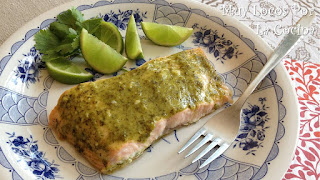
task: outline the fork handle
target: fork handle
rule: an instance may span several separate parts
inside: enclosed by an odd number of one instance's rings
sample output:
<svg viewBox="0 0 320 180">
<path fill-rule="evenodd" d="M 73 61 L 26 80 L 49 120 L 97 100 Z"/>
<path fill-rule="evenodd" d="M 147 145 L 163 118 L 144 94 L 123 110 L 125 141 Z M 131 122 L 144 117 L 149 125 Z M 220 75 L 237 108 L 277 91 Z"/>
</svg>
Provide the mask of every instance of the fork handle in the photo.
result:
<svg viewBox="0 0 320 180">
<path fill-rule="evenodd" d="M 297 29 L 300 28 L 300 32 L 302 30 L 301 29 L 309 27 L 315 15 L 311 16 L 307 15 L 307 16 L 302 17 L 295 26 L 296 27 L 291 29 L 295 32 L 290 31 L 284 38 L 283 40 L 274 51 L 267 62 L 262 69 L 239 98 L 235 103 L 239 109 L 240 110 L 245 102 L 249 96 L 255 89 L 258 85 L 268 74 L 281 60 L 294 46 L 302 35 Z"/>
</svg>

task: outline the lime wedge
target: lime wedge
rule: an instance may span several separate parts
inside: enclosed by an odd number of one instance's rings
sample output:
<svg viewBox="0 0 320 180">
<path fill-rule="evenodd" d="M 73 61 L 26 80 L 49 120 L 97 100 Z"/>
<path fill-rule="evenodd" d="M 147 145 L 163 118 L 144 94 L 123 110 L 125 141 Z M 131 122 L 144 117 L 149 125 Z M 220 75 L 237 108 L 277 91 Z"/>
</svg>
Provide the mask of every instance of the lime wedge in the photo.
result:
<svg viewBox="0 0 320 180">
<path fill-rule="evenodd" d="M 122 36 L 119 31 L 117 27 L 113 23 L 109 22 L 102 21 L 99 27 L 95 31 L 93 35 L 95 36 L 102 41 L 107 44 L 114 49 L 119 53 L 122 54 L 123 50 L 124 44 Z"/>
<path fill-rule="evenodd" d="M 115 50 L 94 36 L 90 34 L 89 34 L 87 30 L 83 28 L 81 32 L 80 39 L 80 47 L 84 58 L 91 67 L 95 70 L 99 72 L 104 74 L 108 74 L 113 73 L 121 69 L 128 60 L 128 59 L 120 54 Z"/>
<path fill-rule="evenodd" d="M 139 34 L 138 34 L 134 16 L 132 14 L 129 21 L 126 33 L 125 42 L 125 47 L 126 53 L 128 58 L 131 59 L 143 58 L 143 55 L 140 40 Z"/>
<path fill-rule="evenodd" d="M 46 66 L 49 73 L 51 77 L 58 81 L 62 83 L 69 84 L 76 84 L 90 80 L 93 76 L 93 75 L 86 71 L 80 66 L 70 61 L 63 58 L 59 58 L 61 59 L 56 59 L 46 62 Z"/>
<path fill-rule="evenodd" d="M 156 44 L 164 46 L 175 46 L 180 44 L 190 37 L 193 31 L 193 29 L 179 26 L 167 25 L 155 23 L 147 22 L 142 22 L 142 28 L 145 34 L 150 40 Z"/>
</svg>

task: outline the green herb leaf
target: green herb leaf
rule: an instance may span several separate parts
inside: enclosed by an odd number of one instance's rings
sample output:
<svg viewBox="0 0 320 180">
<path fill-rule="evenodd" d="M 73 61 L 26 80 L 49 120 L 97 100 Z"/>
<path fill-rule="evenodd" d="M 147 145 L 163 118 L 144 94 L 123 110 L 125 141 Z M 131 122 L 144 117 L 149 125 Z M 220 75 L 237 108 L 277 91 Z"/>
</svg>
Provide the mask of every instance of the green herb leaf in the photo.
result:
<svg viewBox="0 0 320 180">
<path fill-rule="evenodd" d="M 59 47 L 60 42 L 59 38 L 49 30 L 41 30 L 36 34 L 35 35 L 35 39 L 36 45 L 35 43 L 35 48 L 41 52 L 39 53 L 48 54 L 48 51 L 53 51 L 58 45 Z"/>
<path fill-rule="evenodd" d="M 59 39 L 63 39 L 70 33 L 69 29 L 70 27 L 68 25 L 62 24 L 58 22 L 54 22 L 50 24 L 49 30 L 56 35 Z"/>
<path fill-rule="evenodd" d="M 74 30 L 75 29 L 69 28 L 69 33 L 67 37 L 70 39 L 74 39 L 74 38 L 78 37 L 78 33 Z"/>
<path fill-rule="evenodd" d="M 75 37 L 77 38 L 71 39 L 66 39 L 63 41 L 61 43 L 58 47 L 56 47 L 55 51 L 60 53 L 59 54 L 66 56 L 68 56 L 73 52 L 78 49 L 79 49 L 80 43 L 79 36 Z"/>
<path fill-rule="evenodd" d="M 35 36 L 35 40 L 36 44 L 35 45 L 36 49 L 40 51 L 43 55 L 42 56 L 42 61 L 47 62 L 56 59 L 60 59 L 62 58 L 68 60 L 72 56 L 81 54 L 80 47 L 80 34 L 83 27 L 93 34 L 98 28 L 102 20 L 101 18 L 96 18 L 90 19 L 85 21 L 81 12 L 74 8 L 68 10 L 63 12 L 57 16 L 57 21 L 50 24 L 49 28 L 46 30 L 40 30 Z"/>
<path fill-rule="evenodd" d="M 77 31 L 81 31 L 82 27 L 81 24 L 84 20 L 83 15 L 80 11 L 74 8 L 72 8 L 62 13 L 57 16 L 58 22 L 59 22 L 66 25 L 70 26 L 72 28 Z"/>
<path fill-rule="evenodd" d="M 63 59 L 67 60 L 67 57 L 62 56 L 57 53 L 53 53 L 51 54 L 44 54 L 42 55 L 42 59 L 40 59 L 44 62 L 47 62 L 55 59 L 59 59 L 63 58 Z"/>
</svg>

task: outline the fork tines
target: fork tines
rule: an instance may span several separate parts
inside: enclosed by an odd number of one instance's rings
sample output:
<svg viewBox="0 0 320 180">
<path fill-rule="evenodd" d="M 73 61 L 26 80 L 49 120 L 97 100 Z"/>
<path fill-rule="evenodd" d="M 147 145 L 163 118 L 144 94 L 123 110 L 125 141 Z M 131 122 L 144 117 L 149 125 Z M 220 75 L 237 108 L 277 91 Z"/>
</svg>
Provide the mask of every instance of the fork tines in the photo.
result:
<svg viewBox="0 0 320 180">
<path fill-rule="evenodd" d="M 194 135 L 181 149 L 178 153 L 180 154 L 182 152 L 186 149 L 198 139 L 203 135 L 205 136 L 195 147 L 191 149 L 191 151 L 184 157 L 186 158 L 202 147 L 204 145 L 210 141 L 212 142 L 191 162 L 193 163 L 200 159 L 216 146 L 219 145 L 220 147 L 198 168 L 202 168 L 210 163 L 215 159 L 218 157 L 230 146 L 229 143 L 225 142 L 220 138 L 218 137 L 214 138 L 214 134 L 212 133 L 207 133 L 207 131 L 203 126 L 201 129 L 197 131 Z"/>
</svg>

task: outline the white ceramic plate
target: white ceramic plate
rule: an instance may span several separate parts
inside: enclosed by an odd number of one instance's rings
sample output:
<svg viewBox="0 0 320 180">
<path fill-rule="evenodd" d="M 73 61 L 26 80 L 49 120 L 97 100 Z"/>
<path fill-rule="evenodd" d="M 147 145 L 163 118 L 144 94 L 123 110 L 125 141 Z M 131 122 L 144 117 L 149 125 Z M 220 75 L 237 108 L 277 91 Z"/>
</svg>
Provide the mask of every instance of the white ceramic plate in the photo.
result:
<svg viewBox="0 0 320 180">
<path fill-rule="evenodd" d="M 139 27 L 141 21 L 148 21 L 193 27 L 195 32 L 186 42 L 179 46 L 170 48 L 157 46 L 145 38 L 143 32 L 139 29 L 146 61 L 156 57 L 167 55 L 194 47 L 201 46 L 229 87 L 233 90 L 234 98 L 238 97 L 260 70 L 272 51 L 252 30 L 230 17 L 224 16 L 212 8 L 195 2 L 182 0 L 173 1 L 161 0 L 137 0 L 132 2 L 128 0 L 110 1 L 98 1 L 78 0 L 53 9 L 42 15 L 25 25 L 3 44 L 0 50 L 1 59 L 0 64 L 0 147 L 0 173 L 3 179 L 108 179 L 159 179 L 163 180 L 184 179 L 280 179 L 290 164 L 296 143 L 298 131 L 298 110 L 294 90 L 284 67 L 280 65 L 267 77 L 250 97 L 244 108 L 241 130 L 237 139 L 227 151 L 220 157 L 203 169 L 197 169 L 204 159 L 190 165 L 192 158 L 184 159 L 184 153 L 178 155 L 177 151 L 210 116 L 204 118 L 198 123 L 178 130 L 162 139 L 153 145 L 138 159 L 128 166 L 110 175 L 102 175 L 97 172 L 66 142 L 59 141 L 48 127 L 48 116 L 61 93 L 72 86 L 59 83 L 50 78 L 41 60 L 41 56 L 34 48 L 33 35 L 53 22 L 57 14 L 72 7 L 76 8 L 82 11 L 86 18 L 98 16 L 117 24 L 122 34 L 124 35 L 129 16 L 134 13 Z M 144 60 L 128 63 L 125 67 L 129 70 L 143 64 Z M 109 78 L 96 73 L 95 78 Z"/>
</svg>

